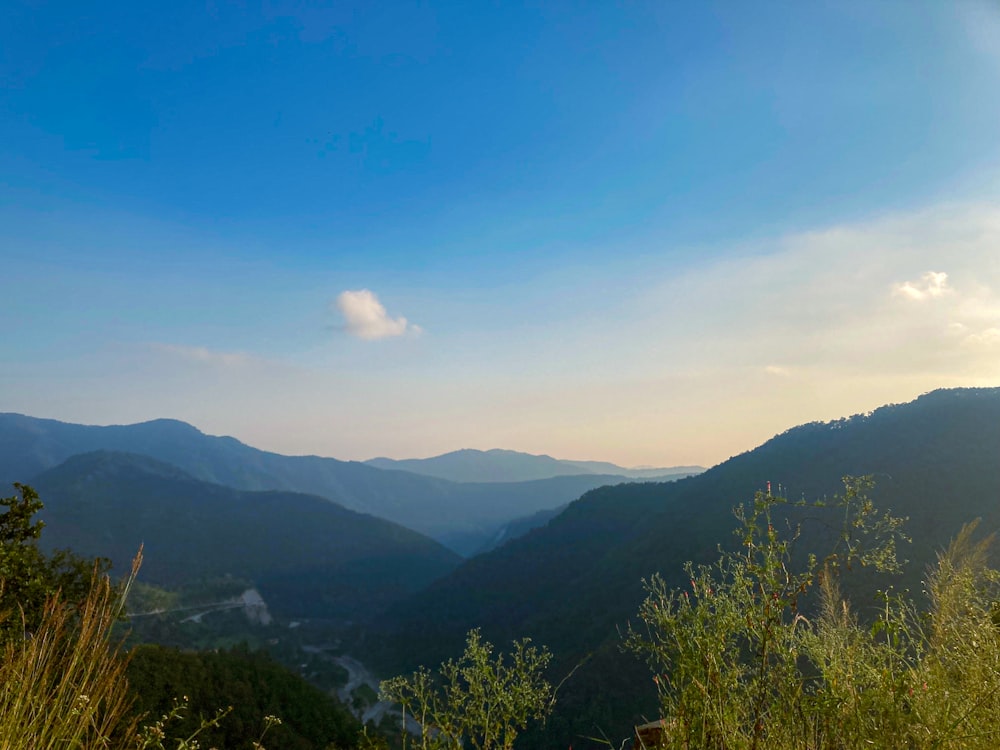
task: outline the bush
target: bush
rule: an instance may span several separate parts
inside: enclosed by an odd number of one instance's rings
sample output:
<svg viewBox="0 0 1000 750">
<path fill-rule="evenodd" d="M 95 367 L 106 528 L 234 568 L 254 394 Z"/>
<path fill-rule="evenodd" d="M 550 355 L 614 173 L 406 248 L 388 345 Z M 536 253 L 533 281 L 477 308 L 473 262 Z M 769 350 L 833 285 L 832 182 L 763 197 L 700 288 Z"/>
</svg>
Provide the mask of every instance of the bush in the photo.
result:
<svg viewBox="0 0 1000 750">
<path fill-rule="evenodd" d="M 833 503 L 817 505 L 842 515 L 845 523 L 836 548 L 821 562 L 813 555 L 793 573 L 791 544 L 799 535 L 799 526 L 788 525 L 786 534 L 777 532 L 776 509 L 786 501 L 759 493 L 750 509 L 738 512 L 742 551 L 722 555 L 716 566 L 688 566 L 690 590 L 668 590 L 658 576 L 647 584 L 648 596 L 639 613 L 646 632 L 631 630 L 627 644 L 647 657 L 655 673 L 663 719 L 662 747 L 740 750 L 759 748 L 996 748 L 1000 739 L 1000 632 L 997 628 L 1000 574 L 986 566 L 988 541 L 973 542 L 974 523 L 964 528 L 926 579 L 930 608 L 921 614 L 909 598 L 883 593 L 879 613 L 870 624 L 861 622 L 840 593 L 840 572 L 855 565 L 870 566 L 884 573 L 898 569 L 895 554 L 901 519 L 876 512 L 866 493 L 872 484 L 868 480 L 847 479 L 845 494 Z M 805 613 L 802 598 L 816 589 L 819 604 Z"/>
<path fill-rule="evenodd" d="M 37 546 L 44 523 L 33 519 L 43 505 L 34 489 L 27 485 L 15 483 L 16 495 L 0 498 L 0 507 L 6 508 L 0 515 L 0 644 L 20 640 L 38 627 L 50 601 L 56 596 L 63 602 L 78 608 L 90 592 L 92 582 L 111 567 L 106 559 L 86 560 L 62 549 L 47 557 Z"/>
<path fill-rule="evenodd" d="M 418 724 L 422 750 L 461 750 L 467 741 L 475 750 L 510 749 L 518 735 L 532 719 L 542 720 L 551 712 L 554 700 L 553 688 L 542 675 L 551 657 L 547 649 L 536 649 L 527 638 L 514 643 L 508 660 L 503 653 L 492 659 L 493 645 L 481 640 L 478 629 L 468 632 L 465 652 L 458 661 L 449 660 L 441 665 L 438 675 L 433 675 L 426 669 L 419 670 L 410 677 L 397 677 L 381 683 L 381 699 L 400 703 L 403 709 L 403 745 L 406 746 L 408 716 Z"/>
</svg>

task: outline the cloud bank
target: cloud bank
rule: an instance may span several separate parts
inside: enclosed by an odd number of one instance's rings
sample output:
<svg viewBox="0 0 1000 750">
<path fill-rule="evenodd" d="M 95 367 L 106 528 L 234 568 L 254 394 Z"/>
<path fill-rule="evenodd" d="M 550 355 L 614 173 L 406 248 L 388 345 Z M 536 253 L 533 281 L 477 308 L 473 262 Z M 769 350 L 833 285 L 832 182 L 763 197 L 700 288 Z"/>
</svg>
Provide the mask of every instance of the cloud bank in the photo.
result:
<svg viewBox="0 0 1000 750">
<path fill-rule="evenodd" d="M 337 298 L 335 304 L 345 320 L 345 328 L 348 333 L 363 340 L 376 340 L 402 336 L 406 334 L 416 335 L 422 332 L 419 326 L 409 323 L 405 317 L 391 318 L 375 294 L 367 289 L 343 291 Z"/>
<path fill-rule="evenodd" d="M 997 357 L 1000 326 L 1000 210 L 995 204 L 941 206 L 776 238 L 714 262 L 697 266 L 657 288 L 651 298 L 659 311 L 649 317 L 661 337 L 670 342 L 670 360 L 698 368 L 718 368 L 728 379 L 745 367 L 774 376 L 785 370 L 810 379 L 819 391 L 876 380 L 944 385 L 955 382 L 977 384 L 1000 377 L 1000 361 Z"/>
</svg>

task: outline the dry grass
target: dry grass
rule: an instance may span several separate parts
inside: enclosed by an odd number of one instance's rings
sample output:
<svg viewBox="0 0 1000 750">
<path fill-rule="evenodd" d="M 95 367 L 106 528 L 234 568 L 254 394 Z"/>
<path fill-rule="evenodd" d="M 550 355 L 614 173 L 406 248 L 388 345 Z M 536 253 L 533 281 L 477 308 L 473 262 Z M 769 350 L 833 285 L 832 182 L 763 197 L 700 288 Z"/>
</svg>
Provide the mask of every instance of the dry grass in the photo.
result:
<svg viewBox="0 0 1000 750">
<path fill-rule="evenodd" d="M 69 748 L 101 748 L 134 746 L 135 729 L 130 713 L 131 699 L 125 677 L 127 660 L 112 635 L 112 627 L 121 612 L 126 594 L 141 561 L 141 550 L 133 564 L 132 573 L 123 587 L 114 586 L 106 576 L 96 576 L 88 596 L 79 608 L 72 608 L 55 596 L 46 603 L 43 620 L 37 631 L 7 645 L 0 664 L 0 750 L 65 750 Z"/>
</svg>

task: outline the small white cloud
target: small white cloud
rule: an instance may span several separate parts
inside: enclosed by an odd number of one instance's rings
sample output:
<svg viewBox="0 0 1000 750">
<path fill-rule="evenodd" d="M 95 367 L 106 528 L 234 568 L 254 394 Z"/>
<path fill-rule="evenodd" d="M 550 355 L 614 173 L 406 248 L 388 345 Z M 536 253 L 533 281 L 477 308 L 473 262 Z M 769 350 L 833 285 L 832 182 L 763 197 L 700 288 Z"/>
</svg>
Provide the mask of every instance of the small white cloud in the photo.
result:
<svg viewBox="0 0 1000 750">
<path fill-rule="evenodd" d="M 422 332 L 421 328 L 408 322 L 405 317 L 391 318 L 375 294 L 367 289 L 343 291 L 336 299 L 336 306 L 345 319 L 347 332 L 361 339 L 372 340 L 401 336 L 408 333 L 416 336 Z"/>
<path fill-rule="evenodd" d="M 944 272 L 928 271 L 922 275 L 919 282 L 907 281 L 894 285 L 893 291 L 894 295 L 917 301 L 940 297 L 951 290 L 948 284 L 948 275 Z"/>
</svg>

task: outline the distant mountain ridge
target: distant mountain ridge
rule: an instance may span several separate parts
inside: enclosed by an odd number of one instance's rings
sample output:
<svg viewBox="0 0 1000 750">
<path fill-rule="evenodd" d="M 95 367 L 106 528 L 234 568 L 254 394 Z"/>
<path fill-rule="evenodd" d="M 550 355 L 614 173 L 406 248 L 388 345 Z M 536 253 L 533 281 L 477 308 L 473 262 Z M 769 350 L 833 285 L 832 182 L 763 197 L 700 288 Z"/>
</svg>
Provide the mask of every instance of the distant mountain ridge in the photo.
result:
<svg viewBox="0 0 1000 750">
<path fill-rule="evenodd" d="M 924 568 L 965 522 L 980 517 L 984 534 L 1000 529 L 1000 388 L 933 391 L 908 404 L 888 406 L 849 418 L 796 427 L 699 475 L 671 483 L 607 486 L 590 491 L 545 525 L 493 551 L 470 560 L 386 614 L 381 637 L 371 639 L 373 659 L 380 660 L 386 674 L 404 671 L 419 662 L 430 665 L 460 650 L 465 631 L 476 626 L 495 644 L 525 635 L 552 648 L 563 674 L 593 654 L 564 687 L 545 737 L 532 745 L 551 746 L 592 735 L 596 716 L 610 737 L 625 736 L 631 725 L 653 716 L 655 697 L 646 669 L 620 651 L 620 629 L 633 620 L 644 595 L 641 580 L 659 570 L 671 585 L 684 586 L 683 562 L 712 563 L 718 558 L 718 546 L 734 544 L 732 506 L 748 501 L 769 482 L 791 499 L 817 499 L 839 492 L 843 475 L 875 475 L 874 499 L 879 507 L 910 518 L 904 529 L 915 540 L 901 552 L 910 560 L 904 576 L 891 584 L 919 594 Z M 869 611 L 874 582 L 860 574 L 851 579 L 850 595 L 861 612 Z M 811 531 L 799 541 L 803 550 L 825 551 L 828 540 Z"/>
<path fill-rule="evenodd" d="M 100 450 L 122 451 L 149 456 L 182 469 L 196 479 L 244 490 L 282 490 L 322 496 L 358 512 L 369 513 L 400 524 L 436 539 L 462 554 L 473 554 L 497 534 L 499 529 L 512 520 L 566 504 L 596 486 L 629 481 L 626 477 L 587 473 L 521 482 L 495 483 L 460 483 L 403 471 L 388 471 L 361 463 L 314 456 L 285 456 L 253 448 L 231 437 L 208 436 L 187 423 L 165 419 L 124 426 L 87 426 L 0 412 L 0 484 L 8 486 L 15 481 L 23 482 L 77 454 Z"/>
<path fill-rule="evenodd" d="M 363 463 L 382 469 L 407 471 L 457 482 L 499 482 L 528 481 L 563 476 L 586 474 L 611 475 L 636 480 L 669 480 L 704 472 L 704 466 L 679 466 L 659 468 L 625 468 L 609 462 L 593 461 L 573 461 L 503 449 L 478 450 L 462 449 L 424 459 L 405 459 L 399 460 L 382 457 L 370 459 Z"/>
<path fill-rule="evenodd" d="M 47 524 L 41 542 L 48 549 L 69 547 L 80 555 L 110 557 L 116 571 L 126 571 L 140 544 L 144 545 L 143 582 L 174 587 L 212 578 L 229 576 L 253 580 L 262 589 L 271 609 L 287 616 L 318 616 L 348 618 L 367 616 L 451 570 L 461 559 L 437 542 L 391 522 L 355 512 L 320 497 L 280 491 L 242 491 L 194 479 L 179 469 L 146 456 L 107 451 L 78 454 L 32 479 L 45 506 L 39 517 Z"/>
</svg>

